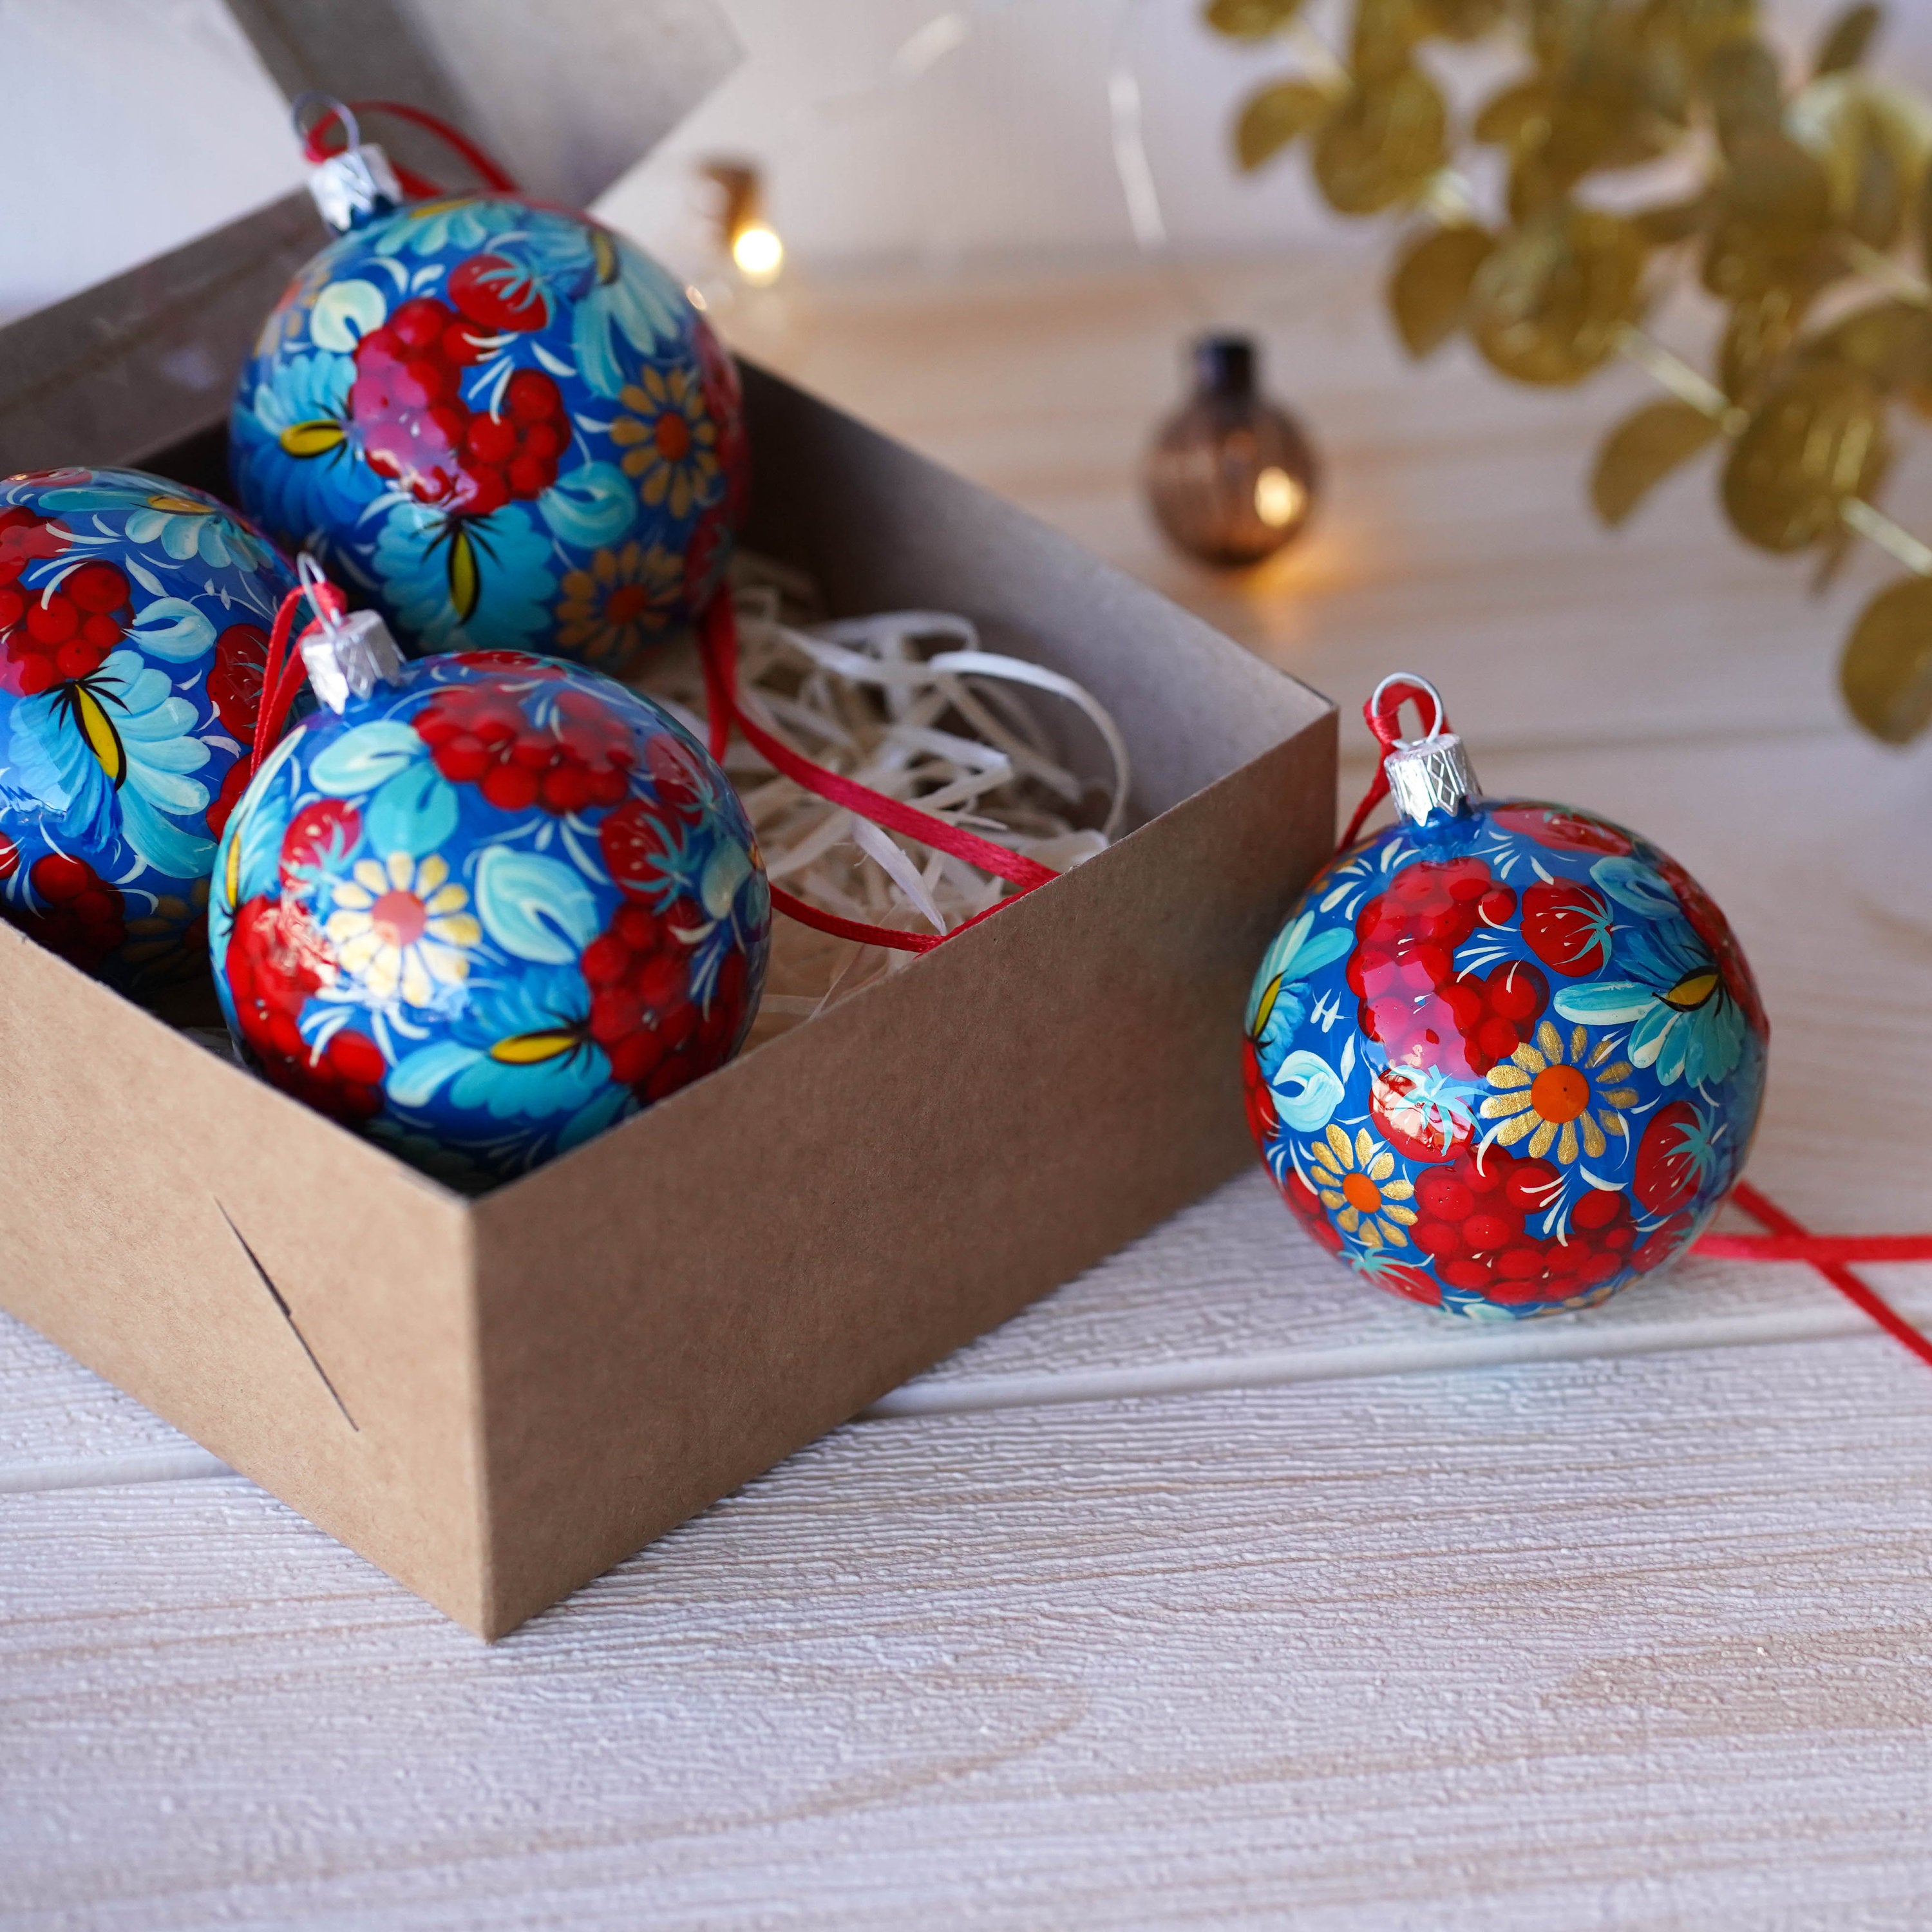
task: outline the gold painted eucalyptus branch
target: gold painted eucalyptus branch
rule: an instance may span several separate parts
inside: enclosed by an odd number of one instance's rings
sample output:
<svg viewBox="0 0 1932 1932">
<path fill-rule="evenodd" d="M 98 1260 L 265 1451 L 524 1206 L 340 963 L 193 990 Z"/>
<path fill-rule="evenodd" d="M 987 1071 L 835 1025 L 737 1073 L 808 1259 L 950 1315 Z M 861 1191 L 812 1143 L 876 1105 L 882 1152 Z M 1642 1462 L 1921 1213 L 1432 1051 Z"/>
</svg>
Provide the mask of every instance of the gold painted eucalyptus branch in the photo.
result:
<svg viewBox="0 0 1932 1932">
<path fill-rule="evenodd" d="M 1354 0 L 1343 61 L 1300 20 L 1302 0 L 1209 0 L 1207 24 L 1238 41 L 1283 44 L 1297 64 L 1249 98 L 1233 131 L 1239 165 L 1257 170 L 1302 144 L 1322 196 L 1339 214 L 1408 217 L 1387 286 L 1394 322 L 1408 352 L 1423 358 L 1460 333 L 1503 376 L 1529 384 L 1574 385 L 1620 356 L 1642 366 L 1670 393 L 1613 427 L 1596 454 L 1590 498 L 1605 524 L 1622 524 L 1660 480 L 1708 448 L 1720 448 L 1720 501 L 1733 530 L 1762 550 L 1815 555 L 1817 584 L 1828 581 L 1856 535 L 1876 544 L 1912 573 L 1882 590 L 1859 616 L 1840 659 L 1840 686 L 1854 716 L 1877 737 L 1904 743 L 1932 728 L 1932 550 L 1878 508 L 1900 424 L 1932 411 L 1932 104 L 1864 70 L 1881 9 L 1854 4 L 1831 26 L 1795 91 L 1760 33 L 1756 0 Z M 1526 64 L 1462 127 L 1423 56 L 1430 40 L 1471 41 L 1510 34 Z M 1694 274 L 1724 314 L 1706 374 L 1647 334 L 1643 321 L 1677 283 Z M 1622 214 L 1589 205 L 1593 182 L 1670 159 L 1685 192 Z M 1489 220 L 1458 158 L 1464 147 L 1494 152 L 1504 182 Z"/>
</svg>

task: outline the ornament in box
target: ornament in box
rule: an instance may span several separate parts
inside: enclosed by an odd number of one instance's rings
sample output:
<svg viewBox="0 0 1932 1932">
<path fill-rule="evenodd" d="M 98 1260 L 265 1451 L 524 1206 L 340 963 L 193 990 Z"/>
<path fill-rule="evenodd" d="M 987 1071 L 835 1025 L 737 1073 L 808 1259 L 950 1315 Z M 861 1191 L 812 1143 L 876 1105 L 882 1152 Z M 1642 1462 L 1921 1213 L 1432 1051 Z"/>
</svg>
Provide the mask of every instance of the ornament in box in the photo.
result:
<svg viewBox="0 0 1932 1932">
<path fill-rule="evenodd" d="M 407 206 L 379 148 L 354 145 L 315 170 L 316 198 L 338 235 L 294 280 L 268 319 L 238 382 L 231 420 L 231 463 L 242 502 L 290 547 L 311 549 L 334 578 L 382 612 L 411 649 L 517 648 L 562 656 L 621 675 L 658 639 L 688 626 L 722 580 L 746 496 L 747 470 L 739 384 L 730 358 L 683 287 L 643 252 L 588 217 L 497 193 L 464 194 Z"/>
<path fill-rule="evenodd" d="M 1708 1221 L 1742 1169 L 1762 1097 L 1768 1028 L 1750 970 L 1720 911 L 1680 865 L 1635 833 L 1584 812 L 1539 801 L 1482 798 L 1430 686 L 1404 679 L 1393 694 L 1425 694 L 1436 704 L 1436 730 L 1412 743 L 1394 740 L 1388 680 L 1377 694 L 1399 822 L 1342 853 L 1317 876 L 1266 954 L 1250 998 L 1244 1059 L 1250 1128 L 1286 1203 L 1318 1244 L 1380 1287 L 1467 1317 L 1511 1318 L 1591 1305 L 1678 1256 Z"/>
<path fill-rule="evenodd" d="M 468 1185 L 524 1172 L 672 1092 L 735 1054 L 754 1017 L 765 972 L 771 914 L 764 871 L 742 807 L 721 769 L 666 711 L 594 671 L 521 653 L 469 651 L 404 663 L 374 613 L 310 627 L 302 648 L 322 705 L 274 748 L 230 820 L 218 856 L 209 934 L 218 994 L 241 1050 L 274 1083 L 430 1171 Z"/>
<path fill-rule="evenodd" d="M 200 971 L 205 956 L 204 924 L 214 844 L 244 785 L 256 722 L 268 631 L 294 574 L 269 544 L 212 496 L 134 470 L 63 469 L 0 481 L 0 913 L 75 964 L 129 992 L 152 990 Z"/>
</svg>

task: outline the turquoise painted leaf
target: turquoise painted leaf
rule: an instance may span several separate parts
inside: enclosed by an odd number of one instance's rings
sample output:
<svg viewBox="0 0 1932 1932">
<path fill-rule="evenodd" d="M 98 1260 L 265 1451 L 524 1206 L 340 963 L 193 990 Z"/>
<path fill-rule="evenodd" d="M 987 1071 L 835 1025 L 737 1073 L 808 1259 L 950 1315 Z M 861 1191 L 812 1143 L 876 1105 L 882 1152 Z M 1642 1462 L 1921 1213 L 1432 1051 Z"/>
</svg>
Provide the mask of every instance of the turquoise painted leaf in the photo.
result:
<svg viewBox="0 0 1932 1932">
<path fill-rule="evenodd" d="M 216 637 L 212 623 L 194 605 L 182 599 L 164 597 L 149 602 L 135 617 L 130 634 L 130 640 L 148 656 L 176 663 L 188 663 L 201 657 L 213 647 Z"/>
<path fill-rule="evenodd" d="M 484 850 L 476 866 L 476 909 L 491 940 L 513 956 L 535 962 L 558 965 L 573 963 L 600 928 L 594 898 L 581 878 L 572 868 L 542 855 L 495 845 Z"/>
<path fill-rule="evenodd" d="M 593 550 L 610 546 L 630 530 L 639 513 L 639 501 L 634 487 L 615 465 L 593 462 L 572 470 L 539 496 L 537 506 L 552 532 L 566 544 Z"/>
<path fill-rule="evenodd" d="M 352 728 L 316 756 L 310 765 L 310 780 L 322 793 L 344 798 L 374 790 L 427 752 L 427 746 L 410 724 L 395 720 L 380 720 Z"/>
<path fill-rule="evenodd" d="M 435 850 L 455 830 L 460 810 L 454 788 L 428 762 L 410 764 L 382 784 L 369 803 L 363 821 L 370 849 L 382 857 L 399 850 L 416 856 Z"/>
</svg>

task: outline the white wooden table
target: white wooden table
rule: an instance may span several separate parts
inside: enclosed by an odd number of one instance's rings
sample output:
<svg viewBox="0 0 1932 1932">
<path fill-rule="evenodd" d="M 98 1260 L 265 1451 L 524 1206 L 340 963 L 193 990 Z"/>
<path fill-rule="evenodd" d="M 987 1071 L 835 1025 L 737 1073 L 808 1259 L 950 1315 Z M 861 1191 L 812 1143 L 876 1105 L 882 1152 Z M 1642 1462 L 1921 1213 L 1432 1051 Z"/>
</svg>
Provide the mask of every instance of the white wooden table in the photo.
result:
<svg viewBox="0 0 1932 1932">
<path fill-rule="evenodd" d="M 0 1926 L 321 1928 L 1286 1924 L 1307 1928 L 1924 1928 L 1932 1906 L 1932 1377 L 1804 1268 L 1695 1262 L 1585 1316 L 1475 1330 L 1359 1289 L 1300 1240 L 1257 1169 L 491 1649 L 483 1647 L 34 1336 L 0 1320 Z M 1215 308 L 1265 332 L 1279 386 L 1304 407 L 1330 460 L 1324 519 L 1305 547 L 1244 583 L 1195 574 L 1154 546 L 1127 480 L 1188 320 L 1142 272 L 820 288 L 736 321 L 766 358 L 1021 500 L 1354 706 L 1382 670 L 1413 667 L 1442 681 L 1489 787 L 1569 798 L 1642 825 L 1726 904 L 1759 971 L 1776 1032 L 1755 1180 L 1810 1225 L 1848 1232 L 1932 1226 L 1932 942 L 1891 916 L 1845 856 L 1880 804 L 1925 778 L 1850 734 L 1831 698 L 1831 655 L 1862 580 L 1808 604 L 1789 573 L 1719 536 L 1704 484 L 1682 480 L 1624 537 L 1598 534 L 1580 501 L 1585 452 L 1635 378 L 1558 398 L 1514 393 L 1464 364 L 1406 371 L 1368 305 L 1372 274 L 1360 250 L 1203 278 Z M 1906 1310 L 1932 1320 L 1932 1269 L 1869 1271 Z"/>
</svg>

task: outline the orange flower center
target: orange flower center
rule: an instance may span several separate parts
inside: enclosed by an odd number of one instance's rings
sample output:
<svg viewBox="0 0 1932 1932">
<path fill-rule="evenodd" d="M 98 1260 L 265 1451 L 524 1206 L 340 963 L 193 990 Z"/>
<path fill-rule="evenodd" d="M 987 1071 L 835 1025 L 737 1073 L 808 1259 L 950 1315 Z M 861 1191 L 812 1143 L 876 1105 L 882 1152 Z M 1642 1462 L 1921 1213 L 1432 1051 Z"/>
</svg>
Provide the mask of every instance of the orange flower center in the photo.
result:
<svg viewBox="0 0 1932 1932">
<path fill-rule="evenodd" d="M 1365 1213 L 1374 1213 L 1382 1206 L 1382 1197 L 1378 1188 L 1365 1174 L 1351 1173 L 1342 1178 L 1341 1190 L 1346 1199 L 1352 1205 Z"/>
<path fill-rule="evenodd" d="M 668 410 L 658 417 L 652 433 L 657 452 L 667 460 L 675 462 L 684 458 L 691 447 L 692 435 L 689 426 L 680 413 Z"/>
<path fill-rule="evenodd" d="M 634 620 L 648 604 L 648 595 L 642 586 L 630 583 L 615 588 L 606 601 L 604 608 L 605 620 L 614 625 L 627 625 Z"/>
<path fill-rule="evenodd" d="M 1583 1112 L 1590 1099 L 1589 1082 L 1582 1073 L 1574 1067 L 1556 1064 L 1536 1076 L 1531 1088 L 1531 1104 L 1542 1120 L 1559 1125 L 1572 1121 Z"/>
<path fill-rule="evenodd" d="M 424 904 L 413 893 L 398 890 L 386 892 L 376 901 L 370 914 L 376 934 L 386 945 L 399 948 L 412 945 L 422 937 L 427 921 Z"/>
</svg>

